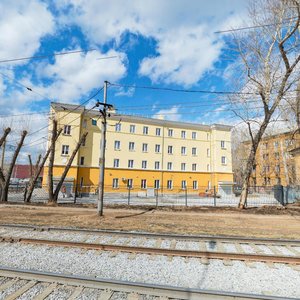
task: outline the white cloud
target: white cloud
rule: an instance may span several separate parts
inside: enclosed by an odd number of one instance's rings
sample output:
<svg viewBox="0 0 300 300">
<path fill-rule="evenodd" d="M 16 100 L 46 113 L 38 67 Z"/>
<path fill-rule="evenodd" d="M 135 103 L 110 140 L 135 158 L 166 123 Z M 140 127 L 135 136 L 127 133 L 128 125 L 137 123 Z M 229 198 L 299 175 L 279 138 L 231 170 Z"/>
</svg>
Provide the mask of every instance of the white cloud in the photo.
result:
<svg viewBox="0 0 300 300">
<path fill-rule="evenodd" d="M 103 0 L 92 0 L 88 1 L 80 0 L 66 0 L 62 3 L 57 4 L 62 13 L 66 7 L 71 7 L 69 15 L 61 15 L 60 23 L 74 23 L 80 26 L 88 38 L 93 43 L 100 44 L 110 41 L 114 41 L 118 43 L 125 32 L 140 34 L 148 38 L 153 38 L 157 43 L 157 56 L 143 59 L 139 74 L 148 76 L 154 81 L 160 81 L 188 85 L 198 82 L 206 71 L 212 68 L 220 53 L 221 44 L 215 41 L 223 38 L 212 33 L 218 29 L 224 29 L 224 19 L 231 25 L 236 21 L 235 14 L 243 10 L 248 2 L 239 0 L 207 1 L 192 1 L 188 2 L 181 0 L 163 0 L 141 1 L 137 0 L 108 2 Z"/>
<path fill-rule="evenodd" d="M 120 87 L 115 94 L 115 96 L 124 96 L 131 97 L 133 96 L 135 92 L 135 88 L 134 87 L 130 87 L 126 90 L 125 88 L 121 87 Z"/>
<path fill-rule="evenodd" d="M 182 116 L 179 112 L 180 106 L 175 106 L 177 105 L 173 106 L 169 109 L 162 109 L 155 113 L 152 117 L 152 118 L 163 119 L 174 121 L 180 121 Z"/>
<path fill-rule="evenodd" d="M 17 57 L 21 57 L 32 56 L 40 46 L 40 39 L 47 34 L 54 32 L 54 23 L 52 14 L 47 10 L 47 6 L 43 3 L 35 0 L 22 1 L 14 0 L 2 0 L 0 4 L 0 60 L 9 59 Z"/>
</svg>

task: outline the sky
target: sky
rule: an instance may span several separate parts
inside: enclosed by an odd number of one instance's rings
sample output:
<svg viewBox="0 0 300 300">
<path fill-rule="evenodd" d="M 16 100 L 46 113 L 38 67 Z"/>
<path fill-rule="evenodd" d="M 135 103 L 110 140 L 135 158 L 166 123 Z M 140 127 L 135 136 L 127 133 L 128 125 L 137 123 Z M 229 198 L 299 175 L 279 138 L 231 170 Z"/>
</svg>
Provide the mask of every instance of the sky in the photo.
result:
<svg viewBox="0 0 300 300">
<path fill-rule="evenodd" d="M 234 60 L 228 58 L 231 54 L 228 48 L 229 34 L 217 34 L 216 31 L 239 27 L 247 15 L 247 0 L 122 0 L 103 1 L 99 0 L 67 0 L 53 1 L 29 0 L 25 1 L 11 0 L 0 0 L 0 118 L 1 126 L 12 126 L 13 132 L 10 138 L 11 148 L 24 128 L 30 132 L 25 144 L 28 150 L 34 146 L 38 148 L 45 147 L 47 128 L 34 133 L 47 124 L 50 101 L 66 103 L 83 103 L 102 88 L 105 80 L 111 83 L 109 87 L 107 101 L 115 107 L 118 113 L 122 113 L 162 118 L 178 121 L 196 122 L 205 124 L 218 123 L 233 124 L 236 120 L 218 95 L 205 93 L 187 93 L 165 90 L 145 89 L 140 87 L 156 87 L 169 89 L 217 91 L 232 91 L 231 70 Z M 87 104 L 91 106 L 98 100 L 104 100 L 101 92 Z M 70 51 L 84 51 L 66 55 L 51 55 Z M 7 61 L 13 59 L 33 56 L 37 58 L 23 60 Z M 20 159 L 27 156 L 25 147 Z"/>
</svg>

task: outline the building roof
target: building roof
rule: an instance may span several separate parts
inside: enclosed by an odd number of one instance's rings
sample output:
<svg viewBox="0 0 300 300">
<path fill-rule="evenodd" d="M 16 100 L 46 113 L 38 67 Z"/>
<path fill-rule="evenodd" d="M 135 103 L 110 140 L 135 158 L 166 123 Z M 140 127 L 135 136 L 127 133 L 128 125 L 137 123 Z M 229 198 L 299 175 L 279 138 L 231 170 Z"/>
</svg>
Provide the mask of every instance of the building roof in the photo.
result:
<svg viewBox="0 0 300 300">
<path fill-rule="evenodd" d="M 153 118 L 150 118 L 139 116 L 111 113 L 110 119 L 118 121 L 133 122 L 143 124 L 155 125 L 159 126 L 175 128 L 182 128 L 198 130 L 203 130 L 207 131 L 214 130 L 231 131 L 232 127 L 228 125 L 218 124 L 207 125 L 194 123 L 165 120 Z M 71 111 L 86 114 L 92 117 L 99 117 L 99 112 L 96 110 L 86 110 L 84 106 L 78 105 L 59 103 L 55 102 L 51 102 L 51 107 L 56 111 Z"/>
</svg>

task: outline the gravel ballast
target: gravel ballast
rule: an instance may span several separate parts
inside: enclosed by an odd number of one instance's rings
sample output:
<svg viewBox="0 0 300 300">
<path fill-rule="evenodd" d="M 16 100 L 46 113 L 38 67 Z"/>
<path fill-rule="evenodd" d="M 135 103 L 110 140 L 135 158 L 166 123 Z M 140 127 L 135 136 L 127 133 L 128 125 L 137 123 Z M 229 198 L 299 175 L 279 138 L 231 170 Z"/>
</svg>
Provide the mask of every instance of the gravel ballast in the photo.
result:
<svg viewBox="0 0 300 300">
<path fill-rule="evenodd" d="M 263 263 L 255 263 L 255 268 L 248 267 L 244 262 L 233 261 L 232 266 L 225 266 L 221 260 L 211 260 L 209 265 L 201 264 L 201 260 L 193 258 L 186 260 L 180 257 L 169 258 L 164 256 L 152 256 L 141 254 L 129 259 L 127 253 L 119 253 L 115 256 L 111 256 L 111 252 L 89 251 L 81 251 L 81 249 L 69 249 L 58 247 L 41 246 L 18 244 L 0 243 L 0 265 L 4 266 L 60 273 L 90 276 L 95 276 L 102 278 L 169 285 L 190 288 L 197 288 L 271 295 L 300 298 L 300 272 L 282 264 L 276 264 L 276 268 L 271 268 Z M 62 289 L 59 293 L 65 294 L 67 290 Z"/>
</svg>

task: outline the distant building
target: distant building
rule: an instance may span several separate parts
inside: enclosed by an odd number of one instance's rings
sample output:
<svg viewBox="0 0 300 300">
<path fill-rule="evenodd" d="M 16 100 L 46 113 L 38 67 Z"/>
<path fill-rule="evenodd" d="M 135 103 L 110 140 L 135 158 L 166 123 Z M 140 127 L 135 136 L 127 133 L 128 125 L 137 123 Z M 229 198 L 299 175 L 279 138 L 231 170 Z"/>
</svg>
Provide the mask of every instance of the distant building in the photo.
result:
<svg viewBox="0 0 300 300">
<path fill-rule="evenodd" d="M 12 174 L 12 178 L 23 179 L 30 178 L 31 171 L 30 170 L 30 165 L 16 164 L 15 163 Z M 41 172 L 41 177 L 43 173 L 43 169 Z"/>
<path fill-rule="evenodd" d="M 263 138 L 258 148 L 255 163 L 250 181 L 250 184 L 256 186 L 263 186 L 281 184 L 285 186 L 299 184 L 300 182 L 300 153 L 299 149 L 300 145 L 300 134 L 293 135 L 293 131 L 274 135 Z M 250 141 L 244 144 L 250 146 Z"/>
<path fill-rule="evenodd" d="M 210 188 L 215 185 L 224 190 L 231 189 L 233 182 L 231 151 L 231 126 L 215 124 L 211 125 L 205 125 L 125 115 L 112 114 L 108 119 L 107 133 L 105 175 L 105 191 L 118 191 L 123 188 L 131 187 L 141 189 L 153 188 L 168 192 L 186 188 L 197 190 Z M 98 185 L 99 176 L 100 136 L 101 121 L 98 110 L 86 110 L 84 106 L 80 106 L 57 103 L 51 103 L 51 113 L 58 121 L 58 127 L 64 129 L 56 143 L 54 167 L 54 175 L 56 179 L 60 177 L 68 160 L 82 133 L 89 132 L 84 145 L 80 148 L 67 175 L 67 181 L 80 186 Z M 49 131 L 51 131 L 52 124 L 50 120 Z M 47 174 L 47 165 L 44 172 Z"/>
</svg>

